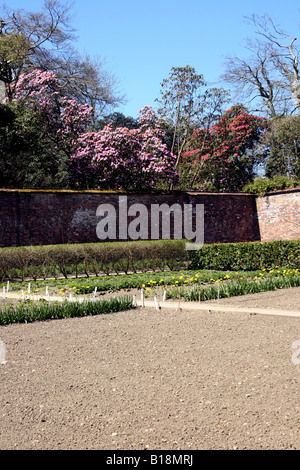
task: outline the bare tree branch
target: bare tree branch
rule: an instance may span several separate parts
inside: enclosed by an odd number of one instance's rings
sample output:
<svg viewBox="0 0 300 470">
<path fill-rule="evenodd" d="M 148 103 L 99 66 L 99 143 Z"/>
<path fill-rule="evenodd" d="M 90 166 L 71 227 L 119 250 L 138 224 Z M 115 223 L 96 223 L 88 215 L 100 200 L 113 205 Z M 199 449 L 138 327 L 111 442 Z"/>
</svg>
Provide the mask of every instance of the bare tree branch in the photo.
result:
<svg viewBox="0 0 300 470">
<path fill-rule="evenodd" d="M 226 70 L 222 77 L 226 81 L 230 83 L 235 87 L 237 95 L 242 98 L 248 97 L 248 103 L 255 102 L 254 106 L 260 108 L 271 117 L 280 116 L 287 114 L 292 111 L 295 107 L 300 109 L 300 98 L 297 94 L 298 86 L 300 78 L 299 63 L 299 48 L 296 43 L 297 38 L 286 33 L 278 26 L 274 22 L 268 15 L 261 16 L 253 15 L 247 18 L 248 22 L 254 26 L 256 34 L 262 38 L 255 41 L 247 40 L 247 47 L 251 52 L 251 56 L 246 59 L 242 59 L 235 57 L 228 57 L 225 64 Z M 261 105 L 253 98 L 258 94 Z"/>
</svg>

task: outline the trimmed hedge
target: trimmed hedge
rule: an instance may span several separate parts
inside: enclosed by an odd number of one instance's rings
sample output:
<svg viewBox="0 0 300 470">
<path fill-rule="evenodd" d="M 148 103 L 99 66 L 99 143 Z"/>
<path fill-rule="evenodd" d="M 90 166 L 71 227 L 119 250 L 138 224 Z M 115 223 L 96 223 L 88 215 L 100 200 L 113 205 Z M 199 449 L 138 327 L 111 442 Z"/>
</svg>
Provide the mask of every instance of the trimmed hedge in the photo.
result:
<svg viewBox="0 0 300 470">
<path fill-rule="evenodd" d="M 108 275 L 112 273 L 163 270 L 167 267 L 171 270 L 183 268 L 187 260 L 187 254 L 184 240 L 155 240 L 151 241 L 117 242 L 82 244 L 48 245 L 35 246 L 0 248 L 0 282 L 5 280 L 44 279 L 49 278 L 68 277 Z"/>
<path fill-rule="evenodd" d="M 203 269 L 231 271 L 249 271 L 264 268 L 275 268 L 276 266 L 285 267 L 292 269 L 297 269 L 300 265 L 300 240 L 280 240 L 282 241 L 259 242 L 235 243 L 229 243 L 205 245 L 199 250 L 190 252 L 191 263 L 189 269 Z"/>
<path fill-rule="evenodd" d="M 220 244 L 203 245 L 201 249 L 196 251 L 186 251 L 186 240 L 155 240 L 153 241 L 117 242 L 86 244 L 74 244 L 0 248 L 0 282 L 30 279 L 65 278 L 84 276 L 100 276 L 104 274 L 153 271 L 169 269 L 173 271 L 187 267 L 192 270 L 203 269 L 218 271 L 253 271 L 263 268 L 272 268 L 278 266 L 295 269 L 300 267 L 300 240 L 287 240 L 267 242 L 226 243 Z"/>
</svg>

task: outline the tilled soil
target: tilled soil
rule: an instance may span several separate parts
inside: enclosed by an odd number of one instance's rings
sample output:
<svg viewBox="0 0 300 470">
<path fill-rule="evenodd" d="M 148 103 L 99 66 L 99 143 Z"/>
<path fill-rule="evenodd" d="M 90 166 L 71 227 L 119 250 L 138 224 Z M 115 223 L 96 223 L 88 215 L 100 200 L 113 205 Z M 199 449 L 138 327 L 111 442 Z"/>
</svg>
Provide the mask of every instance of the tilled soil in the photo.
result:
<svg viewBox="0 0 300 470">
<path fill-rule="evenodd" d="M 5 347 L 5 363 L 0 364 L 0 449 L 49 450 L 62 449 L 151 450 L 252 449 L 300 449 L 300 359 L 300 318 L 242 313 L 187 311 L 182 304 L 182 310 L 170 309 L 139 308 L 129 311 L 90 317 L 11 325 L 0 327 L 0 339 Z M 245 306 L 258 305 L 262 308 L 299 310 L 300 287 L 285 290 L 223 300 L 218 303 Z"/>
</svg>

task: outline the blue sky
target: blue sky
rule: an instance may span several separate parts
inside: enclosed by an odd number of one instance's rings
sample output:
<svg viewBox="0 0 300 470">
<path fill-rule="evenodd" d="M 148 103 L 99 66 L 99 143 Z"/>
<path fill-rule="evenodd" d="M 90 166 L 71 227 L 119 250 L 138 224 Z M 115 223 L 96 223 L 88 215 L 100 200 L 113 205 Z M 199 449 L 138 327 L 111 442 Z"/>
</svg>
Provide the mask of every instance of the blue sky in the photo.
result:
<svg viewBox="0 0 300 470">
<path fill-rule="evenodd" d="M 209 86 L 222 86 L 228 89 L 227 85 L 220 82 L 220 77 L 224 70 L 224 61 L 227 56 L 237 56 L 245 58 L 249 53 L 245 47 L 246 39 L 254 36 L 253 28 L 247 24 L 244 17 L 254 13 L 259 15 L 268 14 L 278 24 L 290 34 L 299 36 L 300 10 L 299 0 L 287 0 L 280 2 L 273 0 L 252 0 L 248 2 L 241 0 L 216 0 L 212 1 L 194 0 L 111 0 L 107 1 L 97 0 L 74 0 L 72 11 L 74 15 L 72 23 L 77 31 L 78 40 L 75 46 L 82 53 L 87 53 L 92 57 L 98 57 L 105 60 L 105 67 L 118 81 L 118 92 L 126 95 L 127 103 L 116 110 L 128 116 L 137 117 L 138 111 L 146 105 L 155 106 L 155 99 L 160 97 L 160 85 L 163 79 L 168 77 L 172 66 L 180 67 L 188 64 L 195 68 L 197 73 L 202 74 Z M 44 0 L 10 0 L 7 4 L 12 8 L 23 8 L 30 11 L 41 11 Z"/>
</svg>

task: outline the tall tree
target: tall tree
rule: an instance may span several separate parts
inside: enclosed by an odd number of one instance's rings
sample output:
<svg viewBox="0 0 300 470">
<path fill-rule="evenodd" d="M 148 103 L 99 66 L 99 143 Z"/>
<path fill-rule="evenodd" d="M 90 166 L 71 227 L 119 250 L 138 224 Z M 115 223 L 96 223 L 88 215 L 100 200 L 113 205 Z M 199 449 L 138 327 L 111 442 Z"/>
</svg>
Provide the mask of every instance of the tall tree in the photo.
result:
<svg viewBox="0 0 300 470">
<path fill-rule="evenodd" d="M 42 114 L 38 111 L 30 108 L 23 102 L 9 102 L 0 106 L 0 187 L 5 188 L 37 188 L 41 189 L 54 188 L 65 188 L 69 186 L 68 173 L 68 158 L 66 153 L 56 146 L 46 130 Z"/>
<path fill-rule="evenodd" d="M 300 80 L 299 57 L 299 47 L 296 42 L 297 38 L 293 35 L 287 34 L 267 15 L 261 16 L 253 15 L 247 19 L 253 27 L 257 36 L 255 40 L 247 40 L 247 47 L 251 51 L 251 55 L 245 58 L 235 57 L 228 57 L 225 64 L 225 72 L 222 76 L 223 80 L 233 85 L 236 91 L 236 97 L 242 100 L 250 109 L 266 113 L 268 117 L 273 118 L 300 110 Z"/>
<path fill-rule="evenodd" d="M 21 74 L 33 68 L 54 72 L 59 79 L 65 95 L 82 103 L 86 103 L 94 108 L 94 120 L 103 112 L 105 107 L 112 107 L 124 101 L 124 97 L 117 94 L 116 89 L 117 83 L 115 78 L 104 69 L 104 62 L 97 59 L 92 60 L 89 56 L 81 57 L 72 44 L 76 40 L 75 31 L 71 24 L 71 6 L 63 4 L 58 0 L 45 0 L 42 12 L 29 12 L 22 10 L 14 11 L 7 7 L 3 7 L 0 16 L 0 80 L 5 83 L 8 99 L 12 99 L 16 85 Z"/>
<path fill-rule="evenodd" d="M 252 151 L 260 161 L 264 170 L 265 176 L 272 178 L 278 176 L 286 176 L 290 178 L 300 178 L 300 114 L 293 116 L 285 116 L 281 118 L 275 118 L 270 123 L 268 131 L 264 133 Z"/>
<path fill-rule="evenodd" d="M 221 89 L 207 89 L 203 75 L 197 74 L 195 68 L 188 65 L 184 67 L 172 67 L 171 71 L 168 78 L 164 79 L 161 85 L 161 99 L 156 100 L 160 106 L 157 112 L 160 116 L 172 130 L 172 135 L 170 151 L 177 156 L 175 167 L 179 164 L 183 149 L 188 139 L 196 127 L 205 123 L 208 127 L 216 117 L 216 115 L 220 115 L 222 107 L 227 98 L 227 92 Z"/>
<path fill-rule="evenodd" d="M 58 79 L 53 72 L 43 72 L 38 69 L 21 75 L 14 89 L 14 98 L 4 104 L 0 110 L 1 115 L 0 124 L 0 184 L 4 187 L 37 187 L 42 188 L 65 187 L 69 186 L 69 162 L 79 136 L 90 126 L 91 108 L 68 98 L 62 94 Z"/>
</svg>

